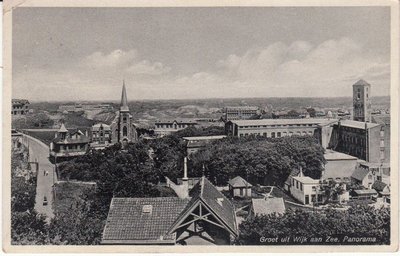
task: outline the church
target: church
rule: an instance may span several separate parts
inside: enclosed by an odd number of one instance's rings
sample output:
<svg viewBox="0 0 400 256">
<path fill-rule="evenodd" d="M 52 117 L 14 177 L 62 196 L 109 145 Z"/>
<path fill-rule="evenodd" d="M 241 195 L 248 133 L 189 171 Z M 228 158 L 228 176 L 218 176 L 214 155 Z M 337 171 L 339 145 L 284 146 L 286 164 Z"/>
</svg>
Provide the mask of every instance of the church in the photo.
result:
<svg viewBox="0 0 400 256">
<path fill-rule="evenodd" d="M 130 142 L 136 142 L 138 138 L 136 127 L 133 122 L 133 119 L 128 106 L 127 96 L 125 82 L 123 82 L 122 92 L 120 106 L 119 111 L 117 111 L 115 118 L 109 126 L 105 124 L 95 124 L 92 128 L 92 139 L 91 148 L 103 148 L 112 144 L 119 143 L 126 144 Z"/>
<path fill-rule="evenodd" d="M 133 123 L 132 114 L 131 116 L 127 101 L 127 96 L 125 82 L 123 82 L 122 94 L 121 99 L 120 108 L 117 113 L 116 117 L 110 125 L 111 129 L 111 143 L 115 143 L 120 142 L 120 143 L 137 142 L 137 133 L 135 125 Z"/>
</svg>

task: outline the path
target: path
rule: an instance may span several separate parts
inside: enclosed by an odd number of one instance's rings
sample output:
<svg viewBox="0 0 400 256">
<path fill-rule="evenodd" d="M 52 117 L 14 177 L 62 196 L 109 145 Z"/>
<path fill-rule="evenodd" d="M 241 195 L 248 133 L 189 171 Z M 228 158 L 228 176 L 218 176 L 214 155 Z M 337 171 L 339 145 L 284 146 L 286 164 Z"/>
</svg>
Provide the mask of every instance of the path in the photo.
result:
<svg viewBox="0 0 400 256">
<path fill-rule="evenodd" d="M 48 160 L 49 154 L 49 147 L 45 144 L 37 139 L 30 136 L 24 134 L 23 136 L 22 143 L 29 148 L 29 161 L 39 162 L 39 170 L 37 174 L 37 183 L 35 205 L 35 209 L 38 213 L 46 215 L 48 221 L 49 220 L 54 217 L 52 206 L 53 202 L 53 185 L 57 180 L 54 169 L 54 165 Z M 44 200 L 45 196 L 47 200 L 47 205 L 44 205 Z M 48 174 L 44 175 L 46 171 Z"/>
</svg>

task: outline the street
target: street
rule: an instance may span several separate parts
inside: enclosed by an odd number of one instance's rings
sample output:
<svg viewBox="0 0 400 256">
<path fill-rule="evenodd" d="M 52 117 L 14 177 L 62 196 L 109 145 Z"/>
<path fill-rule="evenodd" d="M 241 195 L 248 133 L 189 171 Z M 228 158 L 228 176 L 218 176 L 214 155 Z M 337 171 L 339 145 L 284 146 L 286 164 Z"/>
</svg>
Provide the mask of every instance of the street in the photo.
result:
<svg viewBox="0 0 400 256">
<path fill-rule="evenodd" d="M 24 136 L 23 141 L 24 145 L 29 146 L 29 161 L 39 163 L 39 169 L 37 175 L 37 185 L 36 192 L 35 209 L 38 213 L 46 215 L 46 219 L 50 220 L 54 215 L 52 207 L 53 201 L 53 197 L 52 186 L 57 180 L 54 170 L 54 165 L 50 162 L 48 158 L 49 154 L 49 147 L 39 140 L 27 135 L 22 135 Z M 47 204 L 43 203 L 47 200 Z"/>
</svg>

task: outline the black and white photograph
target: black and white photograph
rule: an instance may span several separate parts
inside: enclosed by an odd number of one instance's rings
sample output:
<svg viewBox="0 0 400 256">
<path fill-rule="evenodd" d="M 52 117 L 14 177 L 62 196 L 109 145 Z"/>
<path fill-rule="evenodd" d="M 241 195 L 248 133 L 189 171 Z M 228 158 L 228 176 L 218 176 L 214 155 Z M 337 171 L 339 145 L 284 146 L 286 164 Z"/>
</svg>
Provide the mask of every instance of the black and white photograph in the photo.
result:
<svg viewBox="0 0 400 256">
<path fill-rule="evenodd" d="M 7 0 L 3 9 L 5 34 L 3 109 L 3 153 L 7 158 L 3 166 L 3 246 L 7 252 L 35 251 L 54 252 L 61 250 L 116 251 L 123 247 L 125 251 L 161 252 L 166 248 L 171 252 L 196 246 L 213 253 L 219 245 L 232 252 L 249 250 L 290 252 L 297 248 L 308 250 L 322 246 L 321 252 L 334 250 L 355 251 L 396 251 L 398 245 L 398 55 L 398 1 L 350 1 L 340 6 L 334 1 L 314 1 L 310 4 L 297 5 L 300 1 L 278 6 L 268 1 L 228 2 L 219 5 L 195 0 L 192 4 L 179 1 L 126 1 L 126 6 L 107 1 L 107 6 L 61 5 L 38 1 L 27 1 L 17 5 Z"/>
</svg>

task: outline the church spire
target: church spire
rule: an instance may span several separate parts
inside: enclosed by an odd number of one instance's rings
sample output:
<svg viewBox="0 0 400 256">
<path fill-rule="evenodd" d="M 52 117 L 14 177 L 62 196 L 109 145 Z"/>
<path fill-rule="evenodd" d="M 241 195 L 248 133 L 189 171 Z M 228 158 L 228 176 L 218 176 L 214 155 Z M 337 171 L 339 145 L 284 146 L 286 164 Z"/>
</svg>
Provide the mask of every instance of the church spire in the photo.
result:
<svg viewBox="0 0 400 256">
<path fill-rule="evenodd" d="M 121 100 L 120 111 L 123 112 L 129 112 L 129 108 L 127 102 L 127 96 L 126 91 L 125 82 L 123 79 L 123 84 Z"/>
</svg>

